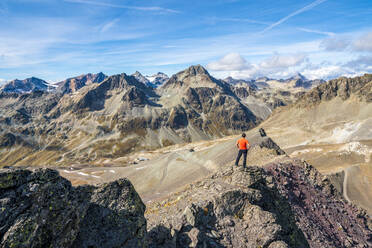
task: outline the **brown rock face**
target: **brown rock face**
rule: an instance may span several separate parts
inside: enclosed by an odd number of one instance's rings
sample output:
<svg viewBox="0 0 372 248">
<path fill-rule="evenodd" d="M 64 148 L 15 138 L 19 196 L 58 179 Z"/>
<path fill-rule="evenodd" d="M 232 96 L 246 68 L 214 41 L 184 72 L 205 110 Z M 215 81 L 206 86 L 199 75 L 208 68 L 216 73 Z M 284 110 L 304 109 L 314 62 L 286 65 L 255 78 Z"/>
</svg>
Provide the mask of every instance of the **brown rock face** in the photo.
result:
<svg viewBox="0 0 372 248">
<path fill-rule="evenodd" d="M 358 97 L 362 100 L 368 102 L 372 101 L 372 74 L 366 74 L 363 76 L 352 78 L 346 78 L 344 77 L 328 81 L 327 83 L 323 83 L 301 97 L 299 101 L 300 105 L 304 105 L 308 103 L 318 103 L 323 100 L 327 101 L 332 99 L 338 96 L 343 100 L 348 99 L 352 94 Z"/>
<path fill-rule="evenodd" d="M 101 83 L 105 78 L 106 80 L 107 76 L 101 72 L 100 73 L 94 74 L 89 73 L 80 76 L 67 79 L 61 82 L 57 83 L 58 86 L 57 91 L 63 94 L 66 94 L 78 91 L 79 89 L 84 87 L 85 86 L 95 83 Z"/>
</svg>

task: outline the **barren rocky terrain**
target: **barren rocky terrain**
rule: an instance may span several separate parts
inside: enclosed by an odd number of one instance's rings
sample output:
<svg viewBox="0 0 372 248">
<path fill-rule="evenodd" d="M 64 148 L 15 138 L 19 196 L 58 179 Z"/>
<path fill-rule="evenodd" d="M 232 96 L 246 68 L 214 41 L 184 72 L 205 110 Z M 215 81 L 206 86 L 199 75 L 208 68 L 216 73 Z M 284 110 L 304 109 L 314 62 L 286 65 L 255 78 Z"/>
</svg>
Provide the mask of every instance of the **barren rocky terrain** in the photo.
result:
<svg viewBox="0 0 372 248">
<path fill-rule="evenodd" d="M 33 171 L 14 169 L 0 169 L 0 203 L 2 214 L 0 220 L 1 247 L 43 247 L 47 246 L 68 247 L 265 247 L 273 248 L 298 247 L 370 247 L 372 240 L 372 221 L 366 211 L 346 201 L 331 181 L 306 162 L 290 158 L 268 137 L 263 137 L 252 131 L 249 137 L 254 145 L 251 151 L 250 160 L 257 159 L 259 166 L 250 166 L 244 170 L 229 163 L 222 163 L 205 176 L 199 175 L 190 184 L 186 176 L 181 187 L 174 187 L 167 181 L 159 181 L 157 185 L 164 183 L 170 187 L 171 192 L 153 197 L 147 196 L 146 209 L 135 189 L 141 190 L 139 182 L 133 186 L 128 179 L 119 179 L 95 186 L 84 186 L 74 187 L 56 171 L 49 169 L 38 169 Z M 220 151 L 221 155 L 231 156 L 229 151 Z M 142 173 L 142 180 L 151 173 Z M 228 144 L 227 140 L 220 140 L 221 144 Z"/>
<path fill-rule="evenodd" d="M 313 89 L 300 98 L 298 102 L 290 106 L 277 109 L 271 117 L 261 124 L 267 132 L 291 157 L 304 159 L 315 166 L 322 174 L 332 175 L 338 173 L 343 176 L 334 178 L 343 190 L 344 197 L 362 206 L 372 212 L 371 190 L 372 186 L 371 142 L 372 138 L 372 106 L 370 97 L 371 93 L 372 76 L 367 74 L 361 77 L 351 78 L 342 78 L 330 81 Z"/>
</svg>

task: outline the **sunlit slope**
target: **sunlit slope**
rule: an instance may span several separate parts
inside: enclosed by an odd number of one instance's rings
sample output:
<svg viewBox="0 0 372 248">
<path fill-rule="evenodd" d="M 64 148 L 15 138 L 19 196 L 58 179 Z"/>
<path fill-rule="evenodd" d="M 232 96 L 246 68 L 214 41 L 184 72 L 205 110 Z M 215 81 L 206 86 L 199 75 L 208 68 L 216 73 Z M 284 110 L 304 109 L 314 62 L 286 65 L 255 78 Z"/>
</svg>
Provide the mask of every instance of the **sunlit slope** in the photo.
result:
<svg viewBox="0 0 372 248">
<path fill-rule="evenodd" d="M 277 109 L 270 118 L 261 124 L 272 138 L 292 157 L 301 158 L 316 166 L 319 171 L 325 174 L 331 174 L 344 171 L 345 176 L 342 183 L 345 197 L 372 211 L 372 165 L 371 161 L 372 149 L 372 109 L 371 94 L 372 76 L 367 74 L 361 77 L 336 79 L 319 86 L 306 94 L 294 105 Z"/>
</svg>

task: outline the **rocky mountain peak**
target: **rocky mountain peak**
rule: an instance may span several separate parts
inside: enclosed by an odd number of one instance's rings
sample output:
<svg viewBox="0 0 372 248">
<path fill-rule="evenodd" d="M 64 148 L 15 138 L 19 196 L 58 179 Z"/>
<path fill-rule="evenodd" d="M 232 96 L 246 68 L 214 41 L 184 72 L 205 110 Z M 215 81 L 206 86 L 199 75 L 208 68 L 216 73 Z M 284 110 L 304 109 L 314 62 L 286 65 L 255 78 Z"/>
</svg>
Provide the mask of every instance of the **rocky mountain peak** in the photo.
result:
<svg viewBox="0 0 372 248">
<path fill-rule="evenodd" d="M 75 77 L 69 78 L 65 80 L 58 83 L 57 84 L 58 86 L 57 91 L 66 94 L 74 92 L 85 86 L 95 83 L 100 83 L 106 79 L 107 77 L 104 73 L 100 72 L 96 74 L 89 73 L 87 74 L 83 74 Z"/>
<path fill-rule="evenodd" d="M 255 81 L 258 82 L 266 82 L 272 79 L 269 78 L 264 76 L 264 77 L 257 78 Z"/>
<path fill-rule="evenodd" d="M 94 83 L 98 83 L 102 82 L 106 77 L 107 79 L 107 75 L 106 75 L 102 72 L 100 72 L 96 74 L 95 73 L 93 81 Z"/>
<path fill-rule="evenodd" d="M 159 72 L 158 73 L 151 76 L 146 76 L 146 79 L 149 81 L 148 86 L 155 88 L 156 88 L 166 83 L 169 79 L 168 75 L 164 74 L 166 73 Z"/>
<path fill-rule="evenodd" d="M 224 84 L 225 83 L 212 77 L 205 68 L 200 65 L 194 65 L 184 70 L 179 72 L 174 75 L 165 83 L 163 88 L 172 87 L 186 86 L 187 87 L 200 87 L 202 86 L 215 87 L 218 85 Z"/>
<path fill-rule="evenodd" d="M 209 77 L 209 73 L 208 72 L 203 66 L 199 65 L 195 65 L 191 66 L 184 71 L 184 73 L 190 76 L 200 75 L 200 74 L 204 75 L 208 75 Z"/>
<path fill-rule="evenodd" d="M 138 71 L 137 71 L 131 75 L 134 77 L 140 82 L 147 85 L 151 82 L 150 81 Z"/>
<path fill-rule="evenodd" d="M 229 76 L 223 80 L 226 82 L 229 83 L 234 83 L 234 81 L 235 79 L 230 76 Z"/>
<path fill-rule="evenodd" d="M 144 76 L 138 71 L 134 71 L 136 72 L 131 75 L 133 76 Z"/>
<path fill-rule="evenodd" d="M 0 92 L 1 91 L 9 93 L 27 93 L 35 91 L 46 91 L 50 88 L 49 84 L 45 81 L 41 79 L 35 77 L 31 77 L 23 80 L 20 80 L 16 79 L 9 82 L 4 85 L 0 88 Z"/>
<path fill-rule="evenodd" d="M 308 79 L 300 73 L 299 72 L 297 73 L 293 76 L 287 79 L 288 80 L 297 80 L 308 81 Z"/>
<path fill-rule="evenodd" d="M 155 74 L 152 76 L 161 77 L 168 77 L 168 75 L 162 72 L 159 72 Z"/>
</svg>

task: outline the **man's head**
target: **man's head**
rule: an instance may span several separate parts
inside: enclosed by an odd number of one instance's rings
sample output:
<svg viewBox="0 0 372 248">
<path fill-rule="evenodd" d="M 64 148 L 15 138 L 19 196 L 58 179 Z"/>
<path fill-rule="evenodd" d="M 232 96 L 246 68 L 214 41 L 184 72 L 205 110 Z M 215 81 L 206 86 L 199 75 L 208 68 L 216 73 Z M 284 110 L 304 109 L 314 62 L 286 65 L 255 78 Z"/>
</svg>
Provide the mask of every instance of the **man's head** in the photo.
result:
<svg viewBox="0 0 372 248">
<path fill-rule="evenodd" d="M 242 133 L 242 137 L 245 138 L 246 136 L 246 134 L 244 133 Z"/>
</svg>

